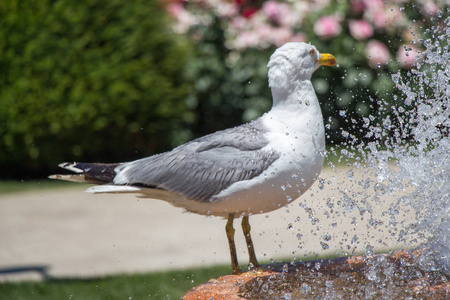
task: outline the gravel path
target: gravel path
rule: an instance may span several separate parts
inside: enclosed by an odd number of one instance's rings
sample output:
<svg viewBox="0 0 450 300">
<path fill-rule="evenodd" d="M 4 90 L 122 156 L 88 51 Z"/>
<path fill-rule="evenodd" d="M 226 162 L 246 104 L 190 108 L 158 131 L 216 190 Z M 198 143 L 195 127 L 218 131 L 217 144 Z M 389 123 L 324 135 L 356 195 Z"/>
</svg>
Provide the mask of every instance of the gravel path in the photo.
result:
<svg viewBox="0 0 450 300">
<path fill-rule="evenodd" d="M 0 195 L 0 280 L 40 279 L 46 276 L 63 277 L 89 277 L 120 273 L 143 272 L 220 264 L 229 264 L 229 252 L 224 228 L 226 221 L 216 217 L 206 217 L 187 213 L 164 202 L 139 199 L 132 195 L 94 195 L 82 192 L 87 185 L 76 184 L 72 187 Z M 363 186 L 365 179 L 374 177 L 357 171 L 352 177 L 346 168 L 335 170 L 325 169 L 321 176 L 326 182 L 322 190 L 317 183 L 297 201 L 272 213 L 252 216 L 250 220 L 257 255 L 260 261 L 281 258 L 288 261 L 294 257 L 298 259 L 313 254 L 363 252 L 368 243 L 376 249 L 401 248 L 396 243 L 388 224 L 388 216 L 380 216 L 395 196 L 382 198 L 380 207 L 373 203 L 373 183 L 365 190 Z M 373 217 L 385 223 L 375 228 L 367 225 L 370 219 L 368 212 L 362 216 L 350 198 L 359 201 L 366 199 L 374 209 Z M 239 221 L 235 220 L 238 255 L 241 262 L 248 261 Z M 413 213 L 404 211 L 399 215 L 406 221 L 413 219 Z M 311 209 L 310 214 L 302 205 Z M 341 207 L 347 204 L 347 210 Z"/>
</svg>

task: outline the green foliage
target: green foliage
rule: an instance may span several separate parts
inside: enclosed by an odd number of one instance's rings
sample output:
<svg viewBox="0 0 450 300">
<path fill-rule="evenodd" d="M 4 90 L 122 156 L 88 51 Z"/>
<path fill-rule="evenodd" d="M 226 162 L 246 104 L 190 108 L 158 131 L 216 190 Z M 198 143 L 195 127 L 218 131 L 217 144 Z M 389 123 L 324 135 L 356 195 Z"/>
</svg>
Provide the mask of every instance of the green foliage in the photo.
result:
<svg viewBox="0 0 450 300">
<path fill-rule="evenodd" d="M 151 154 L 187 140 L 191 132 L 182 127 L 194 121 L 194 116 L 185 100 L 190 87 L 184 80 L 183 68 L 191 53 L 190 49 L 181 37 L 173 35 L 167 26 L 166 14 L 159 1 L 92 0 L 26 1 L 5 0 L 0 2 L 0 167 L 0 177 L 7 178 L 47 172 L 58 163 L 66 160 L 113 161 L 131 159 Z"/>
</svg>

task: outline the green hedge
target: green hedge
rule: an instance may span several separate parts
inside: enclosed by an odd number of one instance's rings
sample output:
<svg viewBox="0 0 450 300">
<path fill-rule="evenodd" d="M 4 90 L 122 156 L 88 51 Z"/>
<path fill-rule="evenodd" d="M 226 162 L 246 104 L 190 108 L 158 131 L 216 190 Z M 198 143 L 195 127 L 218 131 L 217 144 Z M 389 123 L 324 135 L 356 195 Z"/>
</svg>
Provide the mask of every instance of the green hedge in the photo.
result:
<svg viewBox="0 0 450 300">
<path fill-rule="evenodd" d="M 158 0 L 93 0 L 25 1 L 3 0 L 0 6 L 0 178 L 26 177 L 47 174 L 59 162 L 70 160 L 113 161 L 131 159 L 166 149 L 190 138 L 190 131 L 184 128 L 195 120 L 186 98 L 191 92 L 189 84 L 185 83 L 183 69 L 191 54 L 190 48 L 179 36 L 175 36 L 168 30 L 166 13 Z"/>
</svg>

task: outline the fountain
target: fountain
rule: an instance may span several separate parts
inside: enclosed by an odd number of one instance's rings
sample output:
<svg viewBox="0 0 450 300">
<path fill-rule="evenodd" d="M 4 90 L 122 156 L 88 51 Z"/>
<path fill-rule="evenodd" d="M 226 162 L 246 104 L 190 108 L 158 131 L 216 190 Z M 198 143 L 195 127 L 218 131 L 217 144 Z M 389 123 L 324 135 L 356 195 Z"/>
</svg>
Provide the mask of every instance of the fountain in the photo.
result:
<svg viewBox="0 0 450 300">
<path fill-rule="evenodd" d="M 347 179 L 352 181 L 358 171 L 362 174 L 375 173 L 374 180 L 360 180 L 357 185 L 362 191 L 340 191 L 338 207 L 349 213 L 355 210 L 368 219 L 367 226 L 377 227 L 383 225 L 383 234 L 394 236 L 399 242 L 412 241 L 413 250 L 392 251 L 388 254 L 376 254 L 371 242 L 364 247 L 365 255 L 303 262 L 277 263 L 266 266 L 267 271 L 245 275 L 236 279 L 227 276 L 191 290 L 184 299 L 192 299 L 197 292 L 211 292 L 210 288 L 234 290 L 236 298 L 227 295 L 224 299 L 423 299 L 450 299 L 450 139 L 450 18 L 446 18 L 440 26 L 427 30 L 428 38 L 415 42 L 423 45 L 424 50 L 416 63 L 416 67 L 404 74 L 398 73 L 391 77 L 400 93 L 395 98 L 403 104 L 395 107 L 386 103 L 384 108 L 393 112 L 380 127 L 372 126 L 369 117 L 366 124 L 373 136 L 383 136 L 388 138 L 366 144 L 353 140 L 354 152 L 346 151 L 343 156 L 352 157 L 359 155 L 364 158 L 352 164 L 350 170 L 346 171 Z M 412 209 L 415 219 L 401 220 L 402 211 Z M 392 197 L 388 207 L 378 207 L 386 197 Z M 387 221 L 384 225 L 375 214 L 381 210 Z M 321 245 L 324 250 L 328 240 L 325 234 Z M 299 205 L 307 210 L 305 202 Z"/>
<path fill-rule="evenodd" d="M 429 262 L 430 266 L 441 268 L 444 273 L 450 276 L 450 143 L 449 139 L 450 127 L 450 53 L 449 45 L 450 41 L 450 18 L 446 19 L 440 27 L 427 31 L 432 37 L 422 42 L 425 49 L 422 56 L 417 62 L 417 67 L 409 72 L 406 80 L 397 74 L 393 75 L 393 81 L 405 97 L 405 106 L 415 106 L 400 122 L 401 126 L 396 129 L 393 137 L 388 144 L 388 153 L 382 154 L 375 149 L 368 158 L 375 164 L 387 158 L 393 160 L 398 167 L 398 171 L 394 173 L 384 168 L 380 168 L 380 175 L 389 178 L 389 184 L 394 188 L 399 189 L 406 182 L 415 186 L 415 191 L 399 199 L 399 202 L 410 206 L 415 210 L 417 222 L 414 230 L 419 230 L 427 233 L 429 237 L 426 245 L 431 256 L 435 258 L 435 263 Z M 411 136 L 412 140 L 409 144 L 400 146 L 400 140 L 407 134 Z"/>
</svg>

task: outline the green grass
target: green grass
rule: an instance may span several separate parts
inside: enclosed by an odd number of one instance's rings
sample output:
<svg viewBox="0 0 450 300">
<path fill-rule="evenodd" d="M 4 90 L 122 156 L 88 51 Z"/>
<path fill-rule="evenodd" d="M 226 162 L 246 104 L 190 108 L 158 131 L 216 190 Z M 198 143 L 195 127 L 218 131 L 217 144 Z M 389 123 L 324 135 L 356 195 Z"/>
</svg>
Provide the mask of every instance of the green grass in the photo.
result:
<svg viewBox="0 0 450 300">
<path fill-rule="evenodd" d="M 126 300 L 149 299 L 179 299 L 191 288 L 206 282 L 212 278 L 217 278 L 226 274 L 230 274 L 230 266 L 214 266 L 214 267 L 143 274 L 121 275 L 89 279 L 51 279 L 40 282 L 32 282 L 0 283 L 0 300 L 37 300 L 70 299 L 75 300 L 79 299 L 83 300 L 98 299 L 122 299 Z"/>
</svg>

